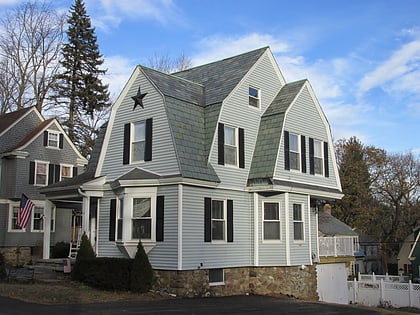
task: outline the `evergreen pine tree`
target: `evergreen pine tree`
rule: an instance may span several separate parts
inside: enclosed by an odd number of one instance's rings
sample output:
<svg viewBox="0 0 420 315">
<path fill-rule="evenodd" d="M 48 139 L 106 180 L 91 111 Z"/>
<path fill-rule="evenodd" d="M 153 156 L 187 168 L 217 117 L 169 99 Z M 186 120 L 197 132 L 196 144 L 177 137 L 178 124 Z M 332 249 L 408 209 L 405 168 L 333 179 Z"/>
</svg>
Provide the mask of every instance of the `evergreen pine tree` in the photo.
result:
<svg viewBox="0 0 420 315">
<path fill-rule="evenodd" d="M 132 267 L 131 276 L 130 287 L 133 292 L 138 292 L 142 293 L 146 292 L 152 288 L 153 282 L 153 271 L 147 255 L 142 245 L 141 241 L 139 241 L 137 248 L 136 256 L 135 256 Z"/>
<path fill-rule="evenodd" d="M 95 254 L 91 244 L 90 241 L 85 233 L 84 233 L 81 238 L 81 242 L 80 245 L 76 258 L 76 260 L 86 258 L 95 258 L 96 255 Z"/>
<path fill-rule="evenodd" d="M 110 105 L 109 97 L 108 86 L 103 84 L 99 76 L 105 74 L 106 70 L 100 68 L 104 61 L 99 51 L 95 30 L 91 25 L 90 17 L 87 14 L 83 0 L 75 0 L 74 4 L 71 8 L 67 22 L 69 26 L 66 32 L 69 41 L 63 45 L 62 52 L 63 57 L 60 63 L 62 67 L 62 71 L 57 77 L 59 83 L 56 86 L 56 97 L 57 101 L 65 106 L 67 115 L 66 120 L 62 122 L 66 128 L 70 138 L 84 155 L 88 155 L 92 148 L 87 148 L 83 146 L 87 143 L 92 143 L 86 139 L 82 139 L 84 133 L 77 131 L 86 128 L 87 124 L 83 122 L 83 116 L 89 116 L 93 118 L 95 112 L 99 112 Z"/>
</svg>

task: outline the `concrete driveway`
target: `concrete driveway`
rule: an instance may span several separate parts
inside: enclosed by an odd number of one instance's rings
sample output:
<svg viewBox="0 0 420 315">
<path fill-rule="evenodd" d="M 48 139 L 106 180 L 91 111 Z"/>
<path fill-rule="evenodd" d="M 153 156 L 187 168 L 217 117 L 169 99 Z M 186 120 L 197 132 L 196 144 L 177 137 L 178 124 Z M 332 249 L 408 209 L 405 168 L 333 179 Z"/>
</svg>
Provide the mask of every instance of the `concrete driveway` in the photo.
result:
<svg viewBox="0 0 420 315">
<path fill-rule="evenodd" d="M 87 304 L 45 305 L 24 302 L 4 297 L 0 297 L 0 315 L 37 314 L 51 314 L 70 315 L 81 314 L 85 315 L 94 314 L 196 314 L 200 315 L 229 314 L 279 314 L 320 315 L 359 315 L 364 314 L 368 315 L 381 314 L 414 314 L 412 313 L 406 313 L 395 310 L 387 310 L 357 306 L 337 305 L 331 304 L 306 302 L 292 299 L 261 296 L 254 296 L 240 296 L 213 298 L 179 299 L 144 301 L 117 302 L 109 303 Z"/>
</svg>

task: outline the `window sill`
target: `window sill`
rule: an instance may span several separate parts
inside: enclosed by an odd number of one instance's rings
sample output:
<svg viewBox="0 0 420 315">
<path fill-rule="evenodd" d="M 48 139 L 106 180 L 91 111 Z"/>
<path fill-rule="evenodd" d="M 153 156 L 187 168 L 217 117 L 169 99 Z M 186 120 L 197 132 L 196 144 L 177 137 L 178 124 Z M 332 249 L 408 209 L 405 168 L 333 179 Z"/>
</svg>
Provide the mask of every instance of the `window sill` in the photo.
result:
<svg viewBox="0 0 420 315">
<path fill-rule="evenodd" d="M 134 258 L 137 252 L 137 247 L 139 242 L 138 240 L 122 241 L 120 240 L 116 242 L 116 245 L 120 251 L 130 258 Z M 156 242 L 154 241 L 150 241 L 142 240 L 142 245 L 147 255 L 147 253 L 156 246 Z"/>
<path fill-rule="evenodd" d="M 216 282 L 212 283 L 209 283 L 209 286 L 213 287 L 214 286 L 223 286 L 226 284 L 223 282 Z"/>
</svg>

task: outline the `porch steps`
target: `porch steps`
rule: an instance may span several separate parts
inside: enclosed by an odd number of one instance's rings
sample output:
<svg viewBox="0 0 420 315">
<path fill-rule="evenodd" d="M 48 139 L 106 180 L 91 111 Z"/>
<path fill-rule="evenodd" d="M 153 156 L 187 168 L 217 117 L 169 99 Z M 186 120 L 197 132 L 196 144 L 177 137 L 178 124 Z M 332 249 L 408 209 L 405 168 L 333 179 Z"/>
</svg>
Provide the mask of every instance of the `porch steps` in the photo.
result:
<svg viewBox="0 0 420 315">
<path fill-rule="evenodd" d="M 34 280 L 42 282 L 55 282 L 67 280 L 69 276 L 69 273 L 64 273 L 64 266 L 68 260 L 65 259 L 44 259 L 38 260 L 32 265 L 25 266 L 25 267 L 34 270 Z"/>
<path fill-rule="evenodd" d="M 70 245 L 69 258 L 74 259 L 76 258 L 80 245 L 78 241 L 77 243 L 71 242 Z"/>
</svg>

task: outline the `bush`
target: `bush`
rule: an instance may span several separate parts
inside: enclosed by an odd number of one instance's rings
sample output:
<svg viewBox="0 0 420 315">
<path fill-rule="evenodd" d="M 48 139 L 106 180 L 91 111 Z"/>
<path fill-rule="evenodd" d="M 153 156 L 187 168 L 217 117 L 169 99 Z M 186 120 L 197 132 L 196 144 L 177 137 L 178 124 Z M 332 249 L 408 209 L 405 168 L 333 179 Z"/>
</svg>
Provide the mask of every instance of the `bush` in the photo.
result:
<svg viewBox="0 0 420 315">
<path fill-rule="evenodd" d="M 80 246 L 77 254 L 76 259 L 77 260 L 81 258 L 93 258 L 96 256 L 93 249 L 91 244 L 88 238 L 85 233 L 82 236 Z"/>
<path fill-rule="evenodd" d="M 135 258 L 134 259 L 131 272 L 131 279 L 130 284 L 132 292 L 139 292 L 143 293 L 148 291 L 152 288 L 153 282 L 153 271 L 147 255 L 144 250 L 141 241 L 139 241 Z"/>
<path fill-rule="evenodd" d="M 59 242 L 52 246 L 51 249 L 51 258 L 67 258 L 69 255 L 70 248 L 70 244 L 65 242 Z"/>
<path fill-rule="evenodd" d="M 81 258 L 76 261 L 73 267 L 72 274 L 72 279 L 86 284 L 92 287 L 105 290 L 115 290 L 128 291 L 130 288 L 130 272 L 132 263 L 132 259 L 120 258 L 108 258 L 102 257 L 100 258 Z"/>
<path fill-rule="evenodd" d="M 0 253 L 0 281 L 6 279 L 7 274 L 6 273 L 6 264 L 5 259 L 2 253 Z"/>
</svg>

